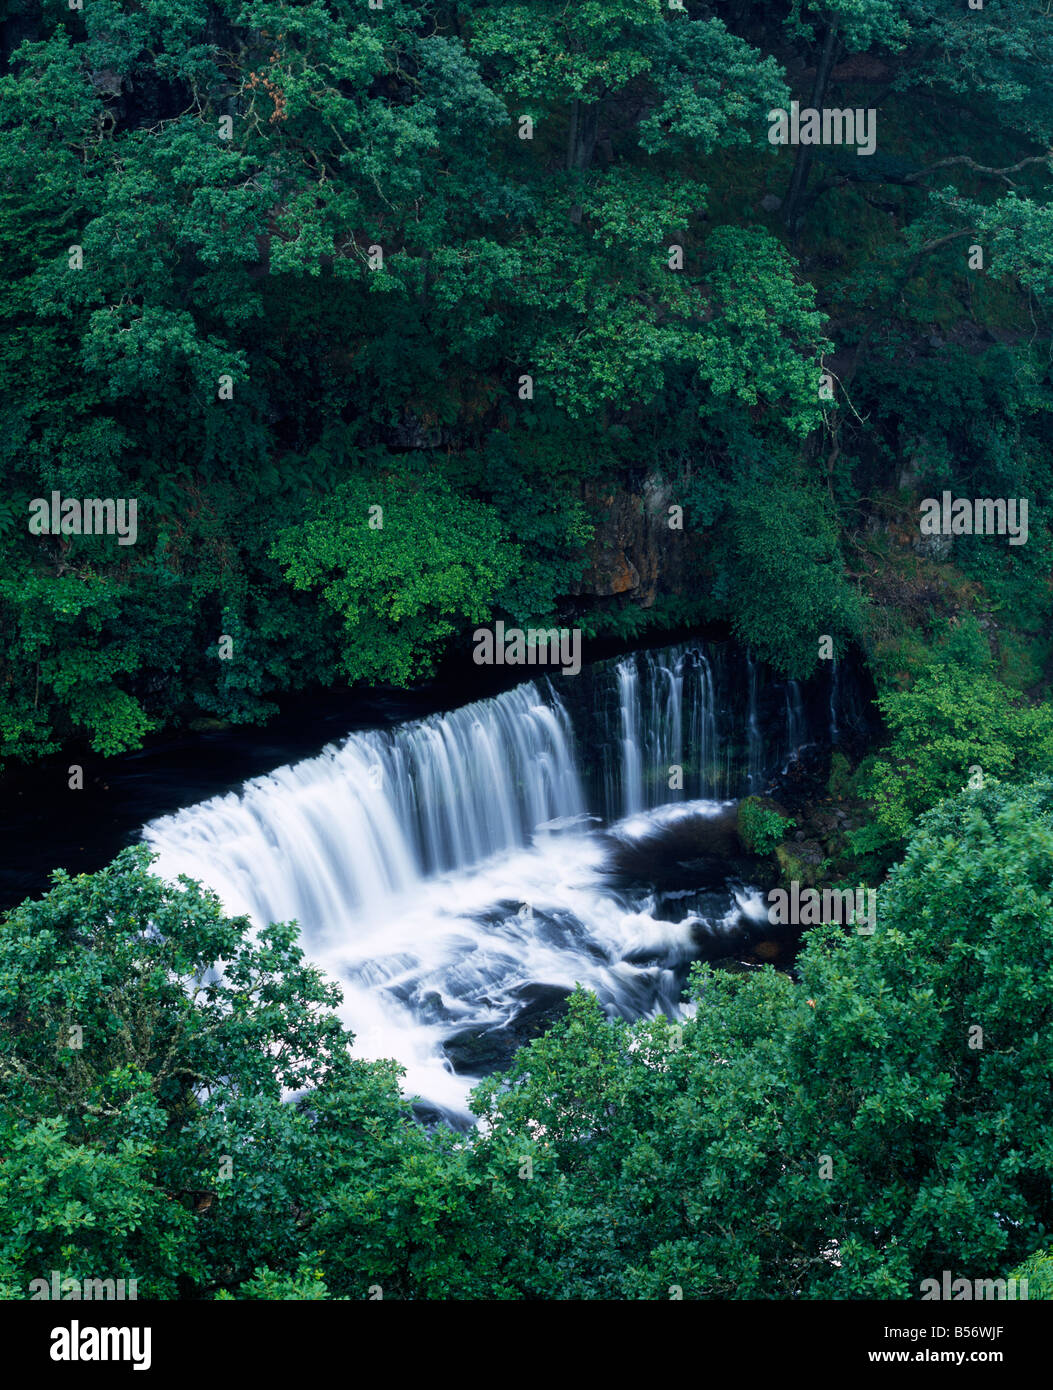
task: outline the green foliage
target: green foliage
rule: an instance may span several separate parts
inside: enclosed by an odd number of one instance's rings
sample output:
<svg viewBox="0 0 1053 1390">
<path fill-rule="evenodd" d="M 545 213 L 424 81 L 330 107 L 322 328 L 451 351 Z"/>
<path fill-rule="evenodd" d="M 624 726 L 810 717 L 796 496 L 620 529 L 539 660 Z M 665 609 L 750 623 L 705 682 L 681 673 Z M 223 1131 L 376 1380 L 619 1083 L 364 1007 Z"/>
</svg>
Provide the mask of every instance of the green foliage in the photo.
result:
<svg viewBox="0 0 1053 1390">
<path fill-rule="evenodd" d="M 405 476 L 348 482 L 317 507 L 303 525 L 291 527 L 277 537 L 271 551 L 297 589 L 321 588 L 325 600 L 343 620 L 342 665 L 349 678 L 404 684 L 430 672 L 444 640 L 459 631 L 459 624 L 485 621 L 496 593 L 509 582 L 518 562 L 517 548 L 506 541 L 497 512 L 490 506 L 454 495 L 440 479 L 416 480 Z"/>
<path fill-rule="evenodd" d="M 1053 1254 L 1043 1248 L 1037 1251 L 1012 1270 L 1009 1276 L 1018 1280 L 1027 1279 L 1027 1299 L 1053 1300 Z"/>
<path fill-rule="evenodd" d="M 277 1301 L 329 1301 L 334 1297 L 327 1287 L 321 1271 L 302 1268 L 292 1275 L 260 1268 L 254 1271 L 253 1277 L 241 1285 L 237 1296 L 244 1300 Z M 231 1300 L 234 1296 L 224 1289 L 215 1296 L 219 1300 Z"/>
<path fill-rule="evenodd" d="M 744 485 L 729 507 L 730 552 L 727 571 L 729 617 L 736 634 L 765 660 L 793 678 L 804 678 L 813 673 L 819 658 L 820 638 L 825 635 L 834 638 L 834 650 L 843 649 L 862 633 L 862 608 L 857 595 L 845 579 L 839 562 L 837 526 L 834 517 L 819 490 L 780 480 L 758 478 Z"/>
<path fill-rule="evenodd" d="M 430 675 L 447 647 L 498 611 L 629 639 L 668 625 L 716 620 L 789 677 L 811 674 L 822 638 L 869 644 L 877 673 L 903 679 L 879 697 L 890 741 L 852 780 L 835 764 L 830 790 L 864 790 L 875 812 L 852 842 L 875 870 L 911 841 L 885 889 L 874 937 L 812 933 L 796 984 L 774 972 L 696 974 L 694 1018 L 611 1024 L 588 997 L 477 1096 L 490 1127 L 474 1137 L 423 1132 L 398 1094 L 395 1067 L 352 1061 L 333 990 L 304 962 L 291 925 L 252 935 L 200 888 L 161 886 L 138 851 L 10 913 L 0 937 L 0 1292 L 9 1297 L 46 1272 L 139 1279 L 141 1295 L 282 1299 L 441 1298 L 726 1296 L 903 1297 L 945 1267 L 985 1277 L 1016 1262 L 1044 1290 L 1049 1227 L 1048 1055 L 1050 789 L 1019 784 L 1053 769 L 1051 706 L 1038 701 L 1050 657 L 1049 321 L 1053 257 L 1049 196 L 1053 39 L 1042 8 L 923 0 L 801 0 L 755 26 L 755 6 L 673 11 L 659 1 L 359 5 L 189 0 L 166 6 L 94 0 L 80 12 L 24 5 L 3 42 L 0 161 L 0 622 L 0 760 L 33 760 L 76 742 L 105 757 L 139 746 L 152 729 L 200 716 L 259 722 L 286 691 L 335 681 L 410 682 Z M 678 591 L 602 608 L 576 598 L 609 498 L 653 485 L 682 501 L 694 548 Z M 839 63 L 858 53 L 883 66 L 879 152 L 870 160 L 819 148 L 789 209 L 790 155 L 766 142 L 768 111 L 802 95 L 785 74 L 819 70 L 830 57 L 826 105 L 851 105 Z M 933 622 L 949 605 L 924 561 L 908 572 L 891 519 L 942 488 L 1032 500 L 1028 546 L 956 539 L 955 604 L 984 610 L 990 624 Z M 139 539 L 28 533 L 27 504 L 52 492 L 138 499 Z M 767 854 L 794 824 L 752 798 L 740 810 L 745 842 Z M 835 402 L 819 401 L 819 371 L 837 358 Z"/>
<path fill-rule="evenodd" d="M 842 799 L 852 792 L 854 775 L 849 760 L 840 748 L 834 748 L 831 755 L 831 770 L 827 785 L 827 790 L 832 797 Z"/>
<path fill-rule="evenodd" d="M 1028 704 L 989 672 L 948 661 L 937 661 L 921 672 L 910 690 L 886 692 L 878 702 L 892 735 L 888 749 L 874 763 L 863 791 L 874 801 L 874 835 L 893 847 L 906 838 L 919 814 L 965 786 L 981 785 L 989 779 L 1023 781 L 1053 770 L 1053 706 Z"/>
<path fill-rule="evenodd" d="M 238 1286 L 259 1266 L 279 1267 L 291 1259 L 320 1200 L 311 1178 L 324 1168 L 336 1179 L 385 1162 L 371 1136 L 386 1126 L 385 1144 L 397 1146 L 407 1123 L 390 1065 L 352 1062 L 346 1035 L 332 1011 L 339 993 L 303 961 L 294 928 L 275 925 L 249 940 L 246 919 L 225 920 L 213 895 L 191 885 L 171 888 L 149 874 L 146 851 L 134 848 L 96 876 L 71 878 L 59 871 L 49 895 L 11 911 L 0 930 L 0 1111 L 6 1164 L 0 1165 L 0 1278 L 22 1286 L 53 1269 L 94 1277 L 137 1277 L 140 1297 L 171 1297 L 191 1286 L 202 1290 Z M 310 1103 L 286 1103 L 282 1096 L 309 1090 Z"/>
<path fill-rule="evenodd" d="M 589 997 L 477 1095 L 484 1133 L 424 1133 L 399 1095 L 394 1066 L 353 1062 L 332 989 L 304 961 L 291 925 L 252 935 L 197 886 L 161 886 L 138 851 L 10 913 L 0 939 L 0 1294 L 50 1272 L 139 1279 L 142 1296 L 281 1298 L 517 1298 L 749 1297 L 904 1297 L 946 1266 L 985 1278 L 1015 1262 L 1046 1288 L 1049 1204 L 1050 789 L 1020 785 L 1053 769 L 1051 706 L 1042 702 L 1053 618 L 1049 354 L 1053 237 L 1049 200 L 1053 35 L 1043 8 L 936 0 L 798 0 L 771 16 L 748 4 L 671 10 L 659 0 L 461 0 L 452 4 L 184 0 L 168 5 L 93 0 L 80 11 L 23 4 L 4 24 L 0 78 L 0 576 L 0 761 L 30 761 L 77 743 L 104 757 L 137 747 L 152 730 L 200 716 L 259 722 L 286 691 L 339 681 L 414 682 L 493 613 L 560 619 L 627 640 L 661 626 L 716 620 L 790 678 L 813 672 L 822 636 L 868 649 L 890 740 L 853 778 L 835 764 L 830 789 L 869 794 L 875 818 L 851 837 L 875 872 L 911 842 L 883 892 L 876 935 L 811 934 L 796 984 L 778 973 L 696 973 L 693 1018 L 609 1023 Z M 644 496 L 651 486 L 684 505 L 691 558 L 651 605 L 589 606 L 579 589 L 614 495 Z M 802 96 L 799 74 L 828 72 L 823 105 L 855 105 L 866 62 L 881 72 L 879 152 L 777 151 L 766 140 L 769 110 Z M 952 567 L 916 558 L 901 519 L 939 490 L 1031 499 L 1029 544 L 956 537 Z M 28 533 L 27 504 L 52 492 L 138 500 L 139 539 Z M 792 824 L 753 800 L 741 812 L 748 842 L 768 853 Z M 834 402 L 819 400 L 819 373 L 836 371 Z"/>
<path fill-rule="evenodd" d="M 920 1296 L 921 1280 L 947 1269 L 987 1278 L 1035 1248 L 1050 1222 L 1049 1092 L 1044 1082 L 1049 1033 L 1053 921 L 1048 868 L 1053 842 L 1053 783 L 1030 790 L 966 794 L 928 818 L 879 899 L 877 932 L 847 936 L 836 926 L 814 929 L 798 962 L 799 985 L 769 968 L 745 977 L 699 967 L 692 992 L 699 1009 L 675 1036 L 667 1022 L 609 1023 L 591 997 L 576 995 L 566 1021 L 518 1055 L 508 1075 L 485 1083 L 476 1094 L 495 1143 L 514 1133 L 544 1135 L 537 1167 L 552 1196 L 549 1218 L 537 1235 L 535 1287 L 542 1297 L 661 1298 L 676 1284 L 687 1298 L 900 1298 Z"/>
<path fill-rule="evenodd" d="M 860 600 L 843 573 L 874 500 L 893 488 L 904 457 L 928 459 L 925 483 L 1033 499 L 1029 546 L 959 546 L 963 568 L 1021 637 L 1005 665 L 1019 688 L 1042 679 L 1053 541 L 1035 500 L 1048 494 L 1049 139 L 1051 38 L 1040 12 L 939 0 L 803 0 L 755 24 L 746 6 L 672 10 L 658 0 L 576 5 L 498 0 L 364 6 L 184 0 L 169 8 L 96 0 L 81 12 L 26 5 L 5 26 L 0 164 L 0 434 L 1 618 L 12 637 L 0 660 L 0 759 L 29 761 L 76 741 L 106 755 L 138 746 L 151 730 L 201 716 L 259 722 L 288 690 L 352 679 L 413 679 L 427 672 L 473 614 L 496 606 L 522 620 L 555 615 L 628 636 L 647 619 L 586 611 L 578 596 L 590 538 L 603 545 L 601 499 L 655 482 L 684 498 L 693 558 L 655 597 L 723 621 L 788 675 L 812 670 L 819 633 L 846 643 L 862 636 Z M 802 95 L 788 75 L 817 68 L 830 39 L 829 105 L 852 104 L 839 61 L 858 53 L 884 66 L 880 150 L 871 160 L 817 148 L 786 237 L 791 155 L 767 143 L 768 112 Z M 345 559 L 363 576 L 371 554 L 340 524 L 330 545 L 313 528 L 342 495 L 378 497 L 411 453 L 422 488 L 419 529 L 384 545 L 390 572 L 373 598 L 334 571 Z M 26 503 L 57 488 L 67 496 L 137 497 L 141 537 L 125 551 L 105 537 L 28 535 Z M 836 357 L 853 361 L 830 404 L 818 399 L 819 371 Z M 976 239 L 988 255 L 982 275 L 967 270 L 962 252 Z M 432 555 L 435 527 L 451 521 L 467 529 Z M 438 587 L 433 605 L 414 592 L 416 568 Z M 231 661 L 215 654 L 221 634 L 235 637 Z M 300 527 L 314 560 L 291 555 Z"/>
<path fill-rule="evenodd" d="M 165 1135 L 165 1116 L 146 1099 L 136 1077 L 128 1074 L 111 1076 L 108 1102 L 121 1107 L 131 1132 L 128 1136 L 114 1134 L 108 1144 L 76 1141 L 65 1118 L 27 1120 L 21 1132 L 8 1121 L 4 1125 L 5 1161 L 0 1166 L 0 1284 L 10 1298 L 29 1298 L 29 1280 L 42 1277 L 50 1283 L 52 1270 L 64 1278 L 136 1278 L 148 1274 L 147 1287 L 152 1297 L 176 1297 L 181 1276 L 196 1272 L 189 1244 L 192 1216 L 153 1182 L 156 1152 Z M 2 1066 L 11 1066 L 12 1056 L 6 1048 Z"/>
<path fill-rule="evenodd" d="M 663 6 L 470 5 L 451 22 L 395 0 L 376 12 L 321 3 L 255 5 L 250 22 L 233 0 L 184 0 L 171 12 L 101 0 L 88 11 L 37 17 L 0 78 L 6 139 L 0 157 L 0 252 L 10 273 L 0 294 L 0 464 L 11 500 L 0 515 L 6 577 L 0 603 L 13 640 L 0 665 L 0 757 L 29 760 L 79 739 L 106 755 L 137 746 L 151 729 L 202 714 L 244 722 L 267 718 L 282 691 L 344 679 L 412 680 L 432 669 L 446 642 L 495 603 L 522 620 L 566 609 L 593 529 L 587 486 L 631 487 L 670 403 L 690 448 L 733 417 L 797 435 L 820 422 L 813 387 L 823 341 L 813 293 L 775 237 L 752 225 L 705 226 L 704 160 L 761 148 L 765 110 L 789 94 L 777 65 L 717 19 L 674 16 Z M 98 536 L 29 537 L 24 504 L 50 492 L 138 498 L 141 536 L 127 551 Z M 374 585 L 368 543 L 335 518 L 331 542 L 320 535 L 339 498 L 382 500 L 409 440 L 426 479 L 399 544 L 384 533 L 387 573 Z M 537 125 L 533 143 L 516 138 L 524 103 Z M 685 247 L 685 270 L 669 270 L 672 243 Z M 221 634 L 235 638 L 231 660 L 216 659 Z M 620 157 L 598 149 L 610 123 Z M 516 394 L 522 373 L 534 377 L 533 398 Z M 333 571 L 347 562 L 362 583 Z"/>
<path fill-rule="evenodd" d="M 1017 1264 L 1044 1289 L 1043 1242 L 1052 1222 L 1047 1069 L 1053 999 L 1053 781 L 964 792 L 927 816 L 879 896 L 876 931 L 862 936 L 828 925 L 810 931 L 794 979 L 768 968 L 744 976 L 697 966 L 689 1018 L 610 1022 L 591 995 L 577 991 L 563 1020 L 477 1089 L 472 1104 L 486 1126 L 467 1136 L 412 1123 L 391 1064 L 354 1062 L 333 1008 L 339 995 L 303 962 L 293 927 L 271 926 L 250 942 L 244 920 L 224 920 L 213 897 L 193 885 L 165 886 L 150 875 L 143 850 L 125 851 L 107 871 L 75 880 L 58 873 L 51 894 L 15 909 L 0 930 L 0 1081 L 6 1163 L 0 1166 L 0 1285 L 8 1298 L 53 1269 L 87 1277 L 137 1277 L 140 1295 L 274 1299 L 385 1298 L 665 1299 L 674 1285 L 688 1298 L 912 1298 L 944 1268 L 983 1279 Z"/>
<path fill-rule="evenodd" d="M 777 809 L 765 804 L 761 798 L 751 795 L 741 802 L 738 809 L 738 828 L 741 840 L 751 852 L 761 855 L 771 854 L 796 826 L 796 821 L 781 814 Z"/>
</svg>

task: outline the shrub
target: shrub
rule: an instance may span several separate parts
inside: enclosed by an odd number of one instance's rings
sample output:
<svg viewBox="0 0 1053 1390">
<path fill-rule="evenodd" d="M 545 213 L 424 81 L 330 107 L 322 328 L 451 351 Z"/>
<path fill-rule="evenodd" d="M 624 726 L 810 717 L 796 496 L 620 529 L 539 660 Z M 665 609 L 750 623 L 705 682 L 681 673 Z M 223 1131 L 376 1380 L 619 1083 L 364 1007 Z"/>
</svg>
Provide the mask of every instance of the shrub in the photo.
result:
<svg viewBox="0 0 1053 1390">
<path fill-rule="evenodd" d="M 740 804 L 738 812 L 738 831 L 743 844 L 752 852 L 759 855 L 770 855 L 796 826 L 796 822 L 756 796 L 744 798 Z"/>
</svg>

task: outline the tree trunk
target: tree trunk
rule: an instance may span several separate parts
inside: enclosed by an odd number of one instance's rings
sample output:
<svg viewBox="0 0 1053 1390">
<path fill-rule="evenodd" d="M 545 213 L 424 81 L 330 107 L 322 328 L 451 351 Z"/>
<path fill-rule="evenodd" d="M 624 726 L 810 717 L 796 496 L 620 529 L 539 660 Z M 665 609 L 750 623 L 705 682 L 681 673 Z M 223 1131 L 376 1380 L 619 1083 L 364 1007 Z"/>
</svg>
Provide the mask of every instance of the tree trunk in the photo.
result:
<svg viewBox="0 0 1053 1390">
<path fill-rule="evenodd" d="M 567 171 L 571 171 L 575 168 L 580 110 L 580 100 L 576 98 L 572 102 L 569 126 L 566 162 Z"/>
<path fill-rule="evenodd" d="M 583 105 L 580 99 L 575 99 L 572 103 L 568 136 L 566 170 L 583 172 L 591 165 L 598 134 L 600 110 L 599 104 Z"/>
<path fill-rule="evenodd" d="M 799 145 L 786 201 L 785 222 L 792 240 L 796 240 L 798 212 L 807 183 L 814 146 Z M 822 109 L 838 46 L 837 22 L 832 20 L 828 27 L 817 70 L 811 105 L 815 109 Z"/>
</svg>

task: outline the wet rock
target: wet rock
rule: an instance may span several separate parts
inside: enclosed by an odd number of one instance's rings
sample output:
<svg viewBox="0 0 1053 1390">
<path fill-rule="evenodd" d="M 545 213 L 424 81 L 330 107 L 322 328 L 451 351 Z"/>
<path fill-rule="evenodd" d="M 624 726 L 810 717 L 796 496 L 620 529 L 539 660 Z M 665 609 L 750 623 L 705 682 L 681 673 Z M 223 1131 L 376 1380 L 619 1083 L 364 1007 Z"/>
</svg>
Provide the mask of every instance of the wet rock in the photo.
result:
<svg viewBox="0 0 1053 1390">
<path fill-rule="evenodd" d="M 421 997 L 419 1005 L 419 1014 L 422 1021 L 431 1023 L 442 1022 L 452 1022 L 455 1017 L 454 1013 L 447 1007 L 442 997 L 438 992 L 433 990 L 426 993 Z"/>
<path fill-rule="evenodd" d="M 639 588 L 640 576 L 636 568 L 627 558 L 623 550 L 608 550 L 600 553 L 594 560 L 591 572 L 589 592 L 597 596 L 610 596 L 627 593 Z"/>
<path fill-rule="evenodd" d="M 682 502 L 669 481 L 656 474 L 647 476 L 638 490 L 617 489 L 606 493 L 587 485 L 582 494 L 595 528 L 588 552 L 588 567 L 583 575 L 569 585 L 568 592 L 581 596 L 622 599 L 645 608 L 652 606 L 659 592 L 674 594 L 689 593 L 698 581 L 699 537 L 670 524 L 672 507 Z"/>
<path fill-rule="evenodd" d="M 456 1073 L 461 1075 L 484 1076 L 508 1067 L 517 1049 L 547 1031 L 566 1011 L 566 1001 L 570 993 L 566 987 L 532 982 L 515 990 L 512 995 L 522 1002 L 523 1007 L 508 1023 L 494 1027 L 470 1028 L 455 1034 L 443 1041 L 444 1050 Z"/>
<path fill-rule="evenodd" d="M 412 1104 L 411 1108 L 415 1119 L 424 1128 L 429 1131 L 437 1128 L 452 1129 L 468 1133 L 473 1127 L 471 1121 L 460 1112 L 448 1110 L 427 1102 L 419 1101 Z"/>
<path fill-rule="evenodd" d="M 803 886 L 814 886 L 818 882 L 820 869 L 826 858 L 822 842 L 812 839 L 777 846 L 776 853 L 783 883 L 796 881 Z"/>
<path fill-rule="evenodd" d="M 771 780 L 765 791 L 766 795 L 779 801 L 793 814 L 803 807 L 823 797 L 830 772 L 830 748 L 812 744 L 802 747 L 791 755 L 784 766 Z"/>
<path fill-rule="evenodd" d="M 953 553 L 954 543 L 954 536 L 938 534 L 920 534 L 912 540 L 912 549 L 921 558 L 936 562 L 944 562 L 950 559 Z"/>
<path fill-rule="evenodd" d="M 733 974 L 749 974 L 755 970 L 756 966 L 750 963 L 733 957 L 713 962 L 713 969 Z"/>
<path fill-rule="evenodd" d="M 486 925 L 490 936 L 501 936 L 512 940 L 520 938 L 525 931 L 542 941 L 561 949 L 572 943 L 575 950 L 599 960 L 607 960 L 607 953 L 590 938 L 583 925 L 572 912 L 556 910 L 541 912 L 528 903 L 503 900 L 493 907 L 474 915 L 475 920 Z"/>
<path fill-rule="evenodd" d="M 106 68 L 92 73 L 90 78 L 92 86 L 97 93 L 104 97 L 115 97 L 120 96 L 123 86 L 123 76 L 115 70 L 110 68 Z"/>
<path fill-rule="evenodd" d="M 736 806 L 730 805 L 708 815 L 688 815 L 655 825 L 652 833 L 637 840 L 613 838 L 609 868 L 614 883 L 625 886 L 645 884 L 667 891 L 683 888 L 723 887 L 729 875 L 749 878 L 754 862 L 744 851 L 738 835 Z"/>
<path fill-rule="evenodd" d="M 415 412 L 408 408 L 403 408 L 398 423 L 389 431 L 394 447 L 401 449 L 427 449 L 438 448 L 445 442 L 446 434 L 442 427 L 422 420 Z"/>
<path fill-rule="evenodd" d="M 504 1029 L 470 1029 L 454 1035 L 444 1041 L 443 1046 L 445 1053 L 457 1075 L 485 1076 L 507 1065 L 514 1050 L 510 1045 Z"/>
</svg>

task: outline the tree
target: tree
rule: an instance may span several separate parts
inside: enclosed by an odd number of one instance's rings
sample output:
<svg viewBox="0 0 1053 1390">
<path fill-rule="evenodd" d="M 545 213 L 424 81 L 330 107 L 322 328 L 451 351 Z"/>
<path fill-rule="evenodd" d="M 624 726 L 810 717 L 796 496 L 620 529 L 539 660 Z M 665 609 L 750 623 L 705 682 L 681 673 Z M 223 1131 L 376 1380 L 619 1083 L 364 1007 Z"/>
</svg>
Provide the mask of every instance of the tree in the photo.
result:
<svg viewBox="0 0 1053 1390">
<path fill-rule="evenodd" d="M 1049 1089 L 1045 1079 L 1053 1005 L 1053 904 L 1049 876 L 1053 838 L 1053 781 L 1028 786 L 961 794 L 928 816 L 880 896 L 874 934 L 848 934 L 839 926 L 813 928 L 798 962 L 798 983 L 768 968 L 745 977 L 697 967 L 691 993 L 696 1012 L 681 1022 L 608 1022 L 589 995 L 575 995 L 567 1019 L 518 1054 L 508 1074 L 482 1084 L 475 1104 L 488 1123 L 483 1144 L 535 1137 L 535 1170 L 551 1207 L 534 1234 L 534 1287 L 543 1297 L 664 1298 L 677 1286 L 685 1297 L 920 1298 L 922 1280 L 952 1269 L 956 1277 L 992 1278 L 1036 1249 L 1050 1223 Z"/>
<path fill-rule="evenodd" d="M 988 778 L 1021 782 L 1053 770 L 1053 709 L 1047 703 L 1033 706 L 1010 690 L 988 670 L 975 670 L 939 660 L 921 672 L 910 690 L 890 691 L 879 698 L 879 706 L 893 734 L 888 750 L 876 758 L 866 788 L 874 803 L 874 825 L 866 831 L 866 839 L 896 845 L 908 837 L 919 814 L 967 785 L 982 786 Z"/>
<path fill-rule="evenodd" d="M 779 474 L 744 479 L 729 508 L 731 553 L 726 566 L 733 587 L 729 603 L 729 616 L 737 635 L 763 658 L 795 678 L 808 678 L 818 663 L 819 635 L 828 634 L 842 651 L 863 634 L 863 612 L 857 596 L 846 583 L 839 560 L 836 523 L 827 500 L 813 484 Z"/>
<path fill-rule="evenodd" d="M 274 541 L 273 553 L 296 588 L 321 587 L 326 601 L 342 617 L 345 633 L 342 658 L 347 677 L 404 684 L 431 671 L 435 656 L 445 639 L 459 630 L 459 623 L 479 623 L 489 617 L 493 597 L 509 580 L 517 564 L 517 549 L 506 542 L 497 513 L 488 505 L 455 496 L 439 479 L 418 480 L 405 476 L 371 481 L 360 479 L 343 485 L 300 526 L 288 529 Z"/>
<path fill-rule="evenodd" d="M 138 1278 L 140 1297 L 164 1297 L 239 1285 L 259 1266 L 292 1267 L 307 1230 L 326 1202 L 320 1175 L 336 1181 L 383 1170 L 404 1144 L 424 1142 L 398 1094 L 393 1066 L 351 1060 L 348 1035 L 333 1011 L 339 992 L 304 961 L 293 926 L 271 925 L 252 938 L 246 919 L 225 919 L 214 895 L 190 883 L 168 886 L 148 872 L 149 856 L 142 847 L 126 850 L 100 874 L 71 878 L 59 870 L 50 893 L 7 914 L 0 936 L 0 1278 L 26 1297 L 29 1280 L 57 1271 L 68 1277 Z M 284 1099 L 306 1091 L 306 1102 Z"/>
</svg>

